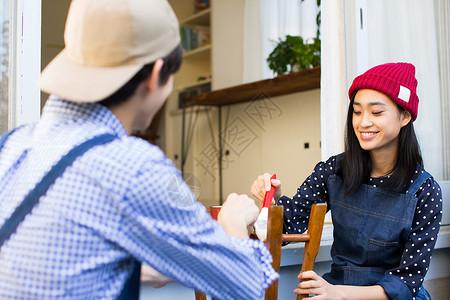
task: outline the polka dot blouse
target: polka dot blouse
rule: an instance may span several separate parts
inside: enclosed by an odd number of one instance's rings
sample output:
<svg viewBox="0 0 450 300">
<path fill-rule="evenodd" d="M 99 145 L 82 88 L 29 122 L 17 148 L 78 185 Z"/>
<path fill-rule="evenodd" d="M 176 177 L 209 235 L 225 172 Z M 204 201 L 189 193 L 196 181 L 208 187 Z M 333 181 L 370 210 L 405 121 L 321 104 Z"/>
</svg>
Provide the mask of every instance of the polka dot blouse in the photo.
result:
<svg viewBox="0 0 450 300">
<path fill-rule="evenodd" d="M 387 273 L 398 278 L 405 283 L 413 295 L 417 294 L 424 280 L 425 275 L 428 269 L 438 234 L 442 215 L 442 199 L 440 187 L 436 181 L 431 177 L 424 182 L 415 195 L 418 199 L 411 230 L 409 238 L 405 245 L 400 262 L 397 268 L 388 270 Z M 337 161 L 340 156 L 334 156 L 325 162 L 321 162 L 316 165 L 312 173 L 301 186 L 297 189 L 297 193 L 291 198 L 283 195 L 277 203 L 284 206 L 284 232 L 289 234 L 306 232 L 311 205 L 316 202 L 324 202 L 328 203 L 327 182 L 329 176 L 336 173 Z M 381 188 L 390 180 L 389 176 L 385 177 L 371 178 L 368 184 Z M 420 173 L 424 172 L 423 168 L 419 166 L 416 171 L 414 176 L 411 180 L 411 184 Z"/>
</svg>

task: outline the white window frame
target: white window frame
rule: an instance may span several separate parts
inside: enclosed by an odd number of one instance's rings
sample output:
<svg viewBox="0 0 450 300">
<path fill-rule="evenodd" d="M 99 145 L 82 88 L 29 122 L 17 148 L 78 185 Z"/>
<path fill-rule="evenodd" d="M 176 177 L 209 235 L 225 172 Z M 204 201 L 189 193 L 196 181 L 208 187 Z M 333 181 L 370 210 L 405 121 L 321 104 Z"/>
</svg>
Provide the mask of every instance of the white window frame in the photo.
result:
<svg viewBox="0 0 450 300">
<path fill-rule="evenodd" d="M 40 90 L 38 86 L 38 80 L 40 75 L 41 61 L 41 1 L 31 0 L 17 0 L 11 1 L 10 12 L 10 47 L 9 51 L 10 55 L 9 60 L 9 108 L 8 125 L 10 129 L 19 126 L 23 124 L 37 121 L 40 117 Z"/>
</svg>

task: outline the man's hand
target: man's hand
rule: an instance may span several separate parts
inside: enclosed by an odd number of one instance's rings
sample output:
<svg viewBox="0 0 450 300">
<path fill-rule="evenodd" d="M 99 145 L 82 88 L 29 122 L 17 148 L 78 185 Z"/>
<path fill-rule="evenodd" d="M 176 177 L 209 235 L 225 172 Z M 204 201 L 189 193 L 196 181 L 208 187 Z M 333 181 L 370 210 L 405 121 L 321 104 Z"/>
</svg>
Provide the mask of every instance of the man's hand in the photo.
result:
<svg viewBox="0 0 450 300">
<path fill-rule="evenodd" d="M 171 282 L 171 280 L 165 277 L 151 267 L 144 264 L 141 268 L 141 278 L 140 276 L 141 285 L 148 286 L 155 288 L 160 288 Z"/>
<path fill-rule="evenodd" d="M 228 196 L 227 201 L 223 205 L 219 213 L 218 217 L 218 221 L 224 228 L 228 235 L 236 236 L 242 238 L 248 238 L 248 228 L 252 226 L 256 219 L 259 213 L 259 209 L 256 205 L 253 199 L 250 198 L 246 195 L 238 195 L 235 193 L 233 193 Z"/>
</svg>

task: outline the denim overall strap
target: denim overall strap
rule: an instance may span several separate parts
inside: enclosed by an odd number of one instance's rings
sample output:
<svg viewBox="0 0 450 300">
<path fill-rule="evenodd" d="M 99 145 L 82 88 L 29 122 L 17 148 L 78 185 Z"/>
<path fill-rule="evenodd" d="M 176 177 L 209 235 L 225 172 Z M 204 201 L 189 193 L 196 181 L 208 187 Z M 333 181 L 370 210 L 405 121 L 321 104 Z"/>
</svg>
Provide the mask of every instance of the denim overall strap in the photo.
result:
<svg viewBox="0 0 450 300">
<path fill-rule="evenodd" d="M 22 202 L 16 209 L 8 220 L 3 225 L 0 229 L 0 247 L 10 236 L 16 229 L 37 202 L 41 196 L 45 194 L 48 189 L 53 183 L 76 158 L 81 155 L 94 146 L 107 143 L 116 138 L 116 135 L 105 134 L 86 141 L 72 149 L 59 161 L 52 168 L 43 178 L 40 183 L 38 183 L 34 189 L 29 192 Z"/>
<path fill-rule="evenodd" d="M 63 173 L 66 168 L 74 162 L 76 158 L 82 155 L 91 148 L 97 145 L 105 144 L 114 140 L 118 136 L 110 134 L 103 134 L 86 141 L 72 149 L 59 161 L 52 168 L 43 178 L 32 191 L 28 193 L 24 200 L 13 213 L 11 217 L 6 221 L 0 229 L 0 248 L 5 241 L 6 241 L 29 212 L 30 212 L 41 196 L 45 194 L 48 189 L 59 176 Z M 140 268 L 141 263 L 134 259 L 131 261 L 136 265 L 133 272 L 126 282 L 119 299 L 129 299 L 131 300 L 139 298 Z M 1 148 L 6 139 L 14 130 L 1 135 L 0 147 Z"/>
<path fill-rule="evenodd" d="M 11 130 L 4 133 L 0 136 L 0 151 L 1 149 L 9 136 L 18 128 L 15 128 Z"/>
</svg>

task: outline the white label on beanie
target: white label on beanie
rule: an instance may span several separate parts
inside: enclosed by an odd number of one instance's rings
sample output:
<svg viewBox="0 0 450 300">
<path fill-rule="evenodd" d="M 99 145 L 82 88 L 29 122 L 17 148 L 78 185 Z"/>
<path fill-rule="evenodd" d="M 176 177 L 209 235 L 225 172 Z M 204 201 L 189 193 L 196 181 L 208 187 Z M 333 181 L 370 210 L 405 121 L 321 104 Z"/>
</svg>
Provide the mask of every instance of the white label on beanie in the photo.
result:
<svg viewBox="0 0 450 300">
<path fill-rule="evenodd" d="M 411 93 L 411 91 L 407 88 L 401 85 L 400 84 L 400 89 L 399 91 L 398 98 L 406 102 L 409 102 L 410 97 Z"/>
</svg>

